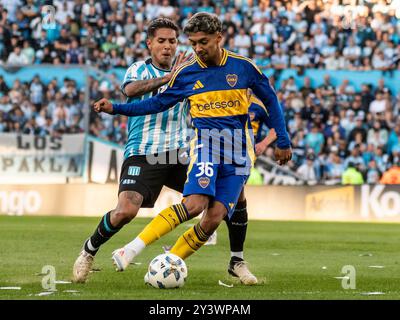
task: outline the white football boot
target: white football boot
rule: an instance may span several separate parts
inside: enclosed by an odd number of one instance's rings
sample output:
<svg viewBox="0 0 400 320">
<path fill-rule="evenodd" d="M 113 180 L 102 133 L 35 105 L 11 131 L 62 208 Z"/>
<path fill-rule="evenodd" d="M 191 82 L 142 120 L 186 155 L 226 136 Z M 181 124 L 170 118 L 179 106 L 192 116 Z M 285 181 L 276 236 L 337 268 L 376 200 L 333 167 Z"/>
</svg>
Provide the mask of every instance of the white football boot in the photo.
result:
<svg viewBox="0 0 400 320">
<path fill-rule="evenodd" d="M 112 257 L 113 263 L 116 267 L 116 271 L 120 271 L 121 272 L 125 270 L 129 265 L 132 261 L 135 255 L 133 251 L 128 253 L 126 248 L 120 248 L 118 249 L 117 249 L 112 253 Z"/>
<path fill-rule="evenodd" d="M 239 258 L 236 259 L 231 261 L 229 265 L 228 271 L 232 276 L 237 277 L 238 277 L 242 284 L 247 285 L 254 285 L 258 283 L 258 281 L 256 277 L 251 273 L 247 266 L 247 262 Z"/>
<path fill-rule="evenodd" d="M 85 283 L 87 279 L 90 271 L 91 271 L 94 260 L 94 256 L 90 254 L 84 250 L 82 250 L 75 262 L 73 268 L 73 282 L 80 283 Z"/>
</svg>

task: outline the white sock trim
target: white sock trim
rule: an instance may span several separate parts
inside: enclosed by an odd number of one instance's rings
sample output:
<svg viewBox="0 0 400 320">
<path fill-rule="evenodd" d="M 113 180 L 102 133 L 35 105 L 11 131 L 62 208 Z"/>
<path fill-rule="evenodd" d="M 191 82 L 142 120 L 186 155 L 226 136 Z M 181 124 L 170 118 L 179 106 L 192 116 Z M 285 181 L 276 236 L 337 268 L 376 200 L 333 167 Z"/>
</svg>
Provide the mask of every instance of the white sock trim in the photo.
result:
<svg viewBox="0 0 400 320">
<path fill-rule="evenodd" d="M 88 249 L 92 251 L 95 251 L 99 249 L 97 248 L 95 248 L 91 243 L 90 239 L 88 239 L 87 244 Z"/>
<path fill-rule="evenodd" d="M 138 237 L 137 236 L 134 240 L 124 246 L 125 250 L 126 248 L 126 253 L 130 259 L 132 259 L 136 256 L 141 253 L 141 252 L 146 246 L 144 242 Z"/>
<path fill-rule="evenodd" d="M 244 256 L 243 251 L 239 252 L 235 252 L 231 251 L 231 257 L 235 257 L 234 256 L 239 258 L 244 259 Z"/>
</svg>

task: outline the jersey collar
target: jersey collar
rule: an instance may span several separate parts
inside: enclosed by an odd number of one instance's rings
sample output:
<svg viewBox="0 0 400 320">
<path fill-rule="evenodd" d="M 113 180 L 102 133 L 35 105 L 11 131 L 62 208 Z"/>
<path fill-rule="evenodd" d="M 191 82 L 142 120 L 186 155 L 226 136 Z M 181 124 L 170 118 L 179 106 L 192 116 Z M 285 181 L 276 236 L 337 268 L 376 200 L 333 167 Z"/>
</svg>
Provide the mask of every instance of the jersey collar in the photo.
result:
<svg viewBox="0 0 400 320">
<path fill-rule="evenodd" d="M 228 54 L 226 50 L 225 49 L 221 49 L 223 50 L 222 58 L 220 63 L 219 66 L 224 66 L 226 63 L 228 56 Z M 195 56 L 196 60 L 200 67 L 203 68 L 207 68 L 208 66 L 203 62 L 201 60 L 196 54 Z"/>
<path fill-rule="evenodd" d="M 163 72 L 171 72 L 171 70 L 165 69 L 160 68 L 156 66 L 153 62 L 151 58 L 148 58 L 145 62 L 146 64 L 150 64 L 156 69 Z"/>
</svg>

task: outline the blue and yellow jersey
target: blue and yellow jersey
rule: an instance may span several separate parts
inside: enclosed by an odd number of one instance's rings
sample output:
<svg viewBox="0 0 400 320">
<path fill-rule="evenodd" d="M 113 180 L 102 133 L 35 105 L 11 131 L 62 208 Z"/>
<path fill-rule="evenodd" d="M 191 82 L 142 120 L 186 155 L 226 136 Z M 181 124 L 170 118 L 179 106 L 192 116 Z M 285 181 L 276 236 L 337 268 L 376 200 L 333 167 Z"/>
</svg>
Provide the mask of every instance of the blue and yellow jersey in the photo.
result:
<svg viewBox="0 0 400 320">
<path fill-rule="evenodd" d="M 221 132 L 235 136 L 233 148 L 236 152 L 241 147 L 241 155 L 254 161 L 254 141 L 252 132 L 250 128 L 249 109 L 252 103 L 248 88 L 263 102 L 262 107 L 268 106 L 268 113 L 271 127 L 275 128 L 277 135 L 277 146 L 283 149 L 290 147 L 290 141 L 287 133 L 283 114 L 275 92 L 271 86 L 268 79 L 251 60 L 223 49 L 223 56 L 219 65 L 215 66 L 207 66 L 196 56 L 177 70 L 168 85 L 165 91 L 149 99 L 134 103 L 122 104 L 113 104 L 113 113 L 131 116 L 156 113 L 168 109 L 180 101 L 187 100 L 192 121 L 197 133 L 196 142 L 197 146 L 192 143 L 194 149 L 209 141 L 203 141 L 205 137 L 209 139 L 216 137 L 221 137 Z M 234 163 L 239 163 L 235 160 L 236 155 L 232 155 Z M 241 145 L 237 145 L 239 135 Z M 228 150 L 221 147 L 220 150 Z M 223 157 L 229 156 L 223 153 Z"/>
</svg>

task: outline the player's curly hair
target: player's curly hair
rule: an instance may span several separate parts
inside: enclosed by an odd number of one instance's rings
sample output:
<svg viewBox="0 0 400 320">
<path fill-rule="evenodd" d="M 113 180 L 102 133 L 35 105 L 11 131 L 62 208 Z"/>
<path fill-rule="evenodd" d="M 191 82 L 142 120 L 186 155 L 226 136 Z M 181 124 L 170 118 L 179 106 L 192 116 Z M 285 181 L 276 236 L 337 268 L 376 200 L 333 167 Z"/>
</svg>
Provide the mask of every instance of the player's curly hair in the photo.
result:
<svg viewBox="0 0 400 320">
<path fill-rule="evenodd" d="M 167 18 L 159 18 L 152 20 L 149 24 L 147 30 L 147 38 L 152 38 L 154 37 L 157 30 L 163 28 L 171 29 L 175 31 L 176 32 L 176 36 L 179 37 L 179 28 L 175 22 Z"/>
<path fill-rule="evenodd" d="M 213 34 L 218 32 L 222 32 L 222 24 L 220 20 L 217 15 L 204 12 L 199 12 L 192 16 L 187 23 L 183 30 L 185 34 L 192 33 L 203 32 L 209 34 Z"/>
</svg>

